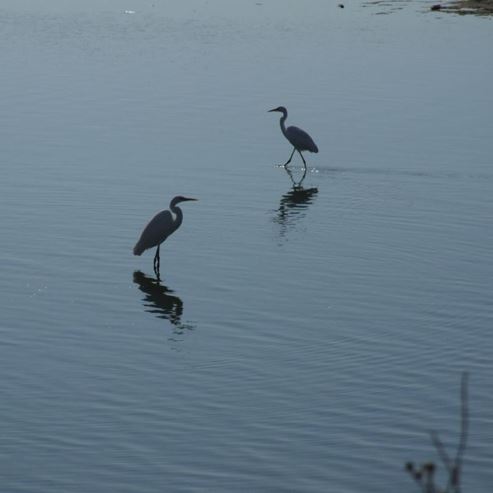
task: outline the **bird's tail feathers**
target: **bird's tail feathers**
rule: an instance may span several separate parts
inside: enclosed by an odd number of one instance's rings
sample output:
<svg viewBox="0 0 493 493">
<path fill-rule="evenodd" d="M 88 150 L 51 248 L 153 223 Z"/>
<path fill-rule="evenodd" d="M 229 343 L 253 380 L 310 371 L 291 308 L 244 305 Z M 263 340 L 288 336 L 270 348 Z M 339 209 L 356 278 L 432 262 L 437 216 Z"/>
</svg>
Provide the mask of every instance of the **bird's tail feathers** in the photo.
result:
<svg viewBox="0 0 493 493">
<path fill-rule="evenodd" d="M 140 242 L 139 242 L 134 246 L 133 250 L 133 254 L 137 256 L 139 256 L 143 253 L 145 249 L 140 245 Z"/>
<path fill-rule="evenodd" d="M 319 151 L 319 150 L 316 144 L 314 144 L 314 150 L 311 152 L 318 153 Z"/>
</svg>

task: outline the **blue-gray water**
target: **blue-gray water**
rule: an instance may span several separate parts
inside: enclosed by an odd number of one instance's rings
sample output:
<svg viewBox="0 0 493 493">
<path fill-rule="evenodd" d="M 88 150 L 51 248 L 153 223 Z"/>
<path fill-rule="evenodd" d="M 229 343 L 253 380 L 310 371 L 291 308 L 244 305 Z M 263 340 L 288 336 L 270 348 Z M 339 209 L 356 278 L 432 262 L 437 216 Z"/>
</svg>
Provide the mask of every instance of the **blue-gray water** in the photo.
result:
<svg viewBox="0 0 493 493">
<path fill-rule="evenodd" d="M 0 167 L 0 268 L 0 490 L 11 493 L 251 491 L 349 492 L 418 491 L 403 469 L 405 460 L 438 460 L 427 433 L 437 429 L 450 450 L 457 443 L 459 426 L 459 383 L 462 370 L 470 372 L 470 434 L 463 475 L 464 493 L 487 492 L 493 482 L 493 389 L 492 340 L 493 218 L 492 20 L 428 13 L 429 2 L 347 3 L 345 10 L 326 0 L 241 2 L 195 0 L 181 4 L 157 1 L 45 2 L 5 0 L 0 7 Z M 135 258 L 130 251 L 147 220 L 177 193 L 199 198 L 199 202 L 183 204 L 184 224 L 161 249 L 162 285 L 155 285 L 151 252 Z M 291 149 L 280 133 L 277 114 L 266 111 L 281 104 L 289 108 L 288 122 L 309 130 L 321 151 L 307 156 L 309 166 L 302 190 L 293 191 L 290 175 L 275 165 L 286 161 Z M 293 180 L 301 179 L 300 160 L 294 158 Z"/>
</svg>

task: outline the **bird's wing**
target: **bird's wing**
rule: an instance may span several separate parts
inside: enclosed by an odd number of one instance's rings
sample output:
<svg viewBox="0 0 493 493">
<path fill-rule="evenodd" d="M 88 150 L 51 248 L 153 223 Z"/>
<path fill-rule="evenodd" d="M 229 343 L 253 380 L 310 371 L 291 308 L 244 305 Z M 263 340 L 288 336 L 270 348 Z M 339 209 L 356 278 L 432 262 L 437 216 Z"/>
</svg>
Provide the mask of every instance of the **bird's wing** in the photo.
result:
<svg viewBox="0 0 493 493">
<path fill-rule="evenodd" d="M 300 128 L 295 126 L 291 126 L 286 129 L 286 135 L 291 144 L 295 147 L 301 151 L 303 150 L 307 150 L 311 152 L 318 152 L 318 148 L 309 134 Z"/>
<path fill-rule="evenodd" d="M 170 211 L 164 210 L 155 215 L 149 222 L 144 229 L 137 243 L 134 248 L 134 254 L 139 255 L 144 251 L 160 244 L 174 231 L 174 220 Z"/>
</svg>

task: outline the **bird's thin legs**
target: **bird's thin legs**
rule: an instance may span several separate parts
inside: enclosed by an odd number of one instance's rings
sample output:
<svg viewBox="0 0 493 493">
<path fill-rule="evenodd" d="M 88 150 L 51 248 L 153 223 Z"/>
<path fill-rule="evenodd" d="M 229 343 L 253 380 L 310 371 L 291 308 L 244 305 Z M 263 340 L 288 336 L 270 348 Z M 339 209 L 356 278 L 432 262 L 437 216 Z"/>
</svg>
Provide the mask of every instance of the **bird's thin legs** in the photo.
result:
<svg viewBox="0 0 493 493">
<path fill-rule="evenodd" d="M 304 164 L 305 170 L 306 168 L 306 162 L 301 152 L 301 151 L 298 150 L 298 152 L 300 155 Z"/>
<path fill-rule="evenodd" d="M 156 254 L 155 254 L 153 266 L 154 268 L 154 272 L 159 279 L 160 263 L 160 245 L 158 245 L 156 250 Z"/>
<path fill-rule="evenodd" d="M 296 190 L 303 189 L 302 184 L 305 178 L 307 173 L 307 169 L 305 165 L 301 179 L 297 181 L 295 180 L 292 172 L 290 168 L 286 167 L 285 168 L 285 169 L 287 173 L 290 178 L 293 185 L 293 189 Z"/>
<path fill-rule="evenodd" d="M 293 148 L 293 150 L 289 159 L 283 166 L 286 167 L 291 161 L 295 151 L 296 151 L 296 148 Z"/>
<path fill-rule="evenodd" d="M 298 151 L 299 155 L 300 155 L 302 160 L 304 164 L 304 168 L 306 169 L 306 162 L 301 152 L 302 151 L 300 151 L 294 147 L 289 159 L 283 166 L 286 168 L 289 163 L 290 163 L 295 152 L 296 151 Z"/>
</svg>

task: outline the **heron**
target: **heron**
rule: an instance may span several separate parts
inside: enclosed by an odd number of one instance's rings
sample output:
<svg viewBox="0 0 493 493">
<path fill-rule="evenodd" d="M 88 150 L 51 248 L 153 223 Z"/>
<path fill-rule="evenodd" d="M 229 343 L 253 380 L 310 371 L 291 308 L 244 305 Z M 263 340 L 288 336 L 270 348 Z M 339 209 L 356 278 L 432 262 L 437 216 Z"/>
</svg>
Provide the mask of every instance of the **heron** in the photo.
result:
<svg viewBox="0 0 493 493">
<path fill-rule="evenodd" d="M 270 110 L 267 112 L 278 112 L 282 113 L 280 120 L 281 131 L 286 138 L 294 147 L 290 157 L 287 162 L 283 166 L 286 168 L 291 161 L 295 151 L 298 151 L 303 161 L 306 170 L 306 162 L 302 154 L 302 151 L 309 151 L 314 153 L 318 153 L 318 148 L 309 134 L 300 128 L 293 126 L 285 127 L 285 123 L 288 113 L 286 107 L 280 106 Z"/>
<path fill-rule="evenodd" d="M 160 259 L 160 245 L 173 233 L 179 228 L 183 220 L 183 214 L 181 209 L 176 205 L 182 202 L 189 201 L 195 201 L 198 199 L 192 198 L 188 198 L 180 195 L 174 197 L 169 204 L 169 210 L 164 210 L 158 213 L 151 219 L 142 232 L 140 237 L 133 249 L 134 255 L 140 256 L 146 250 L 157 246 L 153 264 L 155 274 L 159 279 Z"/>
</svg>

